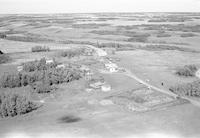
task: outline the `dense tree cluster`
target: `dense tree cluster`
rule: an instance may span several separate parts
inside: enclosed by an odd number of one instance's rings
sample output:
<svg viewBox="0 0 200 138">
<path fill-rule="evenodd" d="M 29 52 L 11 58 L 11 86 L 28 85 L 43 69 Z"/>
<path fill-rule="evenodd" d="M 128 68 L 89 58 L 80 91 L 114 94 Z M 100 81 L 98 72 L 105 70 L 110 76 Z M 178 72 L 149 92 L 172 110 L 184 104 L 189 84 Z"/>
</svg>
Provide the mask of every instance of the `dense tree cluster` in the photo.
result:
<svg viewBox="0 0 200 138">
<path fill-rule="evenodd" d="M 71 82 L 71 81 L 80 79 L 81 77 L 81 73 L 78 68 L 73 68 L 73 66 L 66 66 L 66 68 L 56 68 L 57 64 L 58 63 L 52 62 L 54 63 L 47 64 L 45 59 L 42 59 L 39 61 L 28 62 L 23 65 L 23 69 L 21 72 L 15 73 L 4 73 L 4 74 L 1 78 L 0 82 L 0 86 L 4 88 L 9 88 L 20 87 L 29 85 L 33 87 L 34 89 L 40 93 L 42 93 L 42 91 L 37 89 L 36 87 L 47 87 L 45 88 L 46 89 L 42 88 L 40 89 L 44 89 L 44 92 L 48 92 L 53 88 L 51 88 L 53 84 L 58 84 Z M 49 88 L 47 88 L 48 85 Z"/>
<path fill-rule="evenodd" d="M 195 76 L 196 70 L 197 72 L 197 67 L 194 65 L 185 65 L 184 67 L 177 70 L 176 73 L 177 75 L 182 76 L 187 76 L 185 77 L 190 76 Z"/>
<path fill-rule="evenodd" d="M 12 117 L 18 115 L 25 114 L 31 112 L 31 111 L 36 109 L 38 106 L 32 102 L 28 100 L 29 99 L 25 96 L 21 95 L 11 92 L 7 93 L 0 93 L 0 117 Z"/>
<path fill-rule="evenodd" d="M 194 81 L 194 82 L 183 84 L 182 84 L 175 86 L 171 87 L 170 90 L 171 91 L 175 93 L 180 95 L 184 95 L 198 97 L 200 96 L 200 81 Z"/>
</svg>

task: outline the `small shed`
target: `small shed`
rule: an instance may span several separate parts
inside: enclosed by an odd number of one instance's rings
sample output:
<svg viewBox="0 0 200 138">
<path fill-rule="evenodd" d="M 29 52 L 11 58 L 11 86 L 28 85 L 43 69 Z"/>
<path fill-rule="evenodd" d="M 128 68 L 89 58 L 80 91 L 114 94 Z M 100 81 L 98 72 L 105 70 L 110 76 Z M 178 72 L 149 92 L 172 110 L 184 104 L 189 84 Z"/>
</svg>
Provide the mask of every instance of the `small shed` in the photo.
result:
<svg viewBox="0 0 200 138">
<path fill-rule="evenodd" d="M 119 67 L 115 64 L 113 63 L 106 63 L 105 66 L 107 68 L 114 68 L 112 67 L 116 68 Z"/>
<path fill-rule="evenodd" d="M 49 64 L 54 63 L 54 60 L 50 59 L 51 60 L 46 60 L 46 64 Z"/>
<path fill-rule="evenodd" d="M 196 75 L 195 73 L 196 77 L 200 78 L 200 69 L 198 71 L 197 69 Z"/>
<path fill-rule="evenodd" d="M 101 87 L 104 83 L 100 81 L 94 83 L 91 83 L 89 86 L 95 89 L 97 89 L 101 88 Z"/>
<path fill-rule="evenodd" d="M 56 67 L 57 69 L 61 68 L 65 68 L 65 65 L 63 64 L 58 65 Z"/>
<path fill-rule="evenodd" d="M 106 83 L 105 82 L 103 78 L 101 77 L 97 77 L 99 78 L 91 78 L 88 83 L 88 85 L 90 88 L 97 89 L 101 88 L 102 85 Z"/>
<path fill-rule="evenodd" d="M 111 86 L 107 84 L 105 84 L 101 86 L 101 90 L 104 92 L 107 92 L 111 90 Z"/>
</svg>

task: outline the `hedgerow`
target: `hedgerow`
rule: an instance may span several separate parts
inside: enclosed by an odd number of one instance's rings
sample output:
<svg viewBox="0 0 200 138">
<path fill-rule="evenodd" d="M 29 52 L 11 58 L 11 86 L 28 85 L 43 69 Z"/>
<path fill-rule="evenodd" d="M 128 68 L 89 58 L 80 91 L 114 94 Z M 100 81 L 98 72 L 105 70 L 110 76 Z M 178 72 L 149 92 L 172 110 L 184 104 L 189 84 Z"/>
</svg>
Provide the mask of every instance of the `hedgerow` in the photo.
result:
<svg viewBox="0 0 200 138">
<path fill-rule="evenodd" d="M 79 48 L 75 49 L 71 50 L 72 49 L 68 50 L 62 51 L 60 54 L 61 57 L 65 57 L 72 58 L 74 57 L 83 55 L 85 53 L 85 49 L 83 48 Z"/>
<path fill-rule="evenodd" d="M 20 87 L 29 85 L 38 81 L 43 81 L 47 82 L 51 85 L 56 84 L 60 84 L 66 82 L 70 82 L 74 80 L 79 80 L 77 79 L 81 78 L 81 72 L 77 71 L 79 70 L 67 69 L 60 69 L 52 68 L 54 69 L 49 69 L 41 71 L 29 72 L 10 73 L 4 73 L 4 74 L 1 78 L 1 84 L 0 86 L 4 88 L 9 87 L 9 88 Z"/>
<path fill-rule="evenodd" d="M 31 48 L 31 51 L 34 52 L 49 52 L 50 50 L 50 48 L 46 46 L 35 46 Z"/>
</svg>

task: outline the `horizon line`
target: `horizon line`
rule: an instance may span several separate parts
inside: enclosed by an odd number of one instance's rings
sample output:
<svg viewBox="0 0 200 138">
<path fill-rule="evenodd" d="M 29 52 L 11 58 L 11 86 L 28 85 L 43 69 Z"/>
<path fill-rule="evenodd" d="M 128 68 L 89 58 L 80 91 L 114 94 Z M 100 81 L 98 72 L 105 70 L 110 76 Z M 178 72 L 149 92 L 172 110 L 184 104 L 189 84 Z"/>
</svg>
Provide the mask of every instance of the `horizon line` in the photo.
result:
<svg viewBox="0 0 200 138">
<path fill-rule="evenodd" d="M 20 13 L 0 13 L 0 15 L 12 15 L 25 14 L 99 14 L 104 13 L 105 15 L 105 13 L 109 14 L 116 13 L 121 13 L 125 14 L 127 13 L 127 14 L 131 13 L 129 14 L 134 13 L 183 13 L 181 14 L 187 13 L 185 14 L 190 13 L 200 13 L 200 11 L 196 12 L 186 12 L 182 11 L 174 12 L 169 11 L 159 12 L 147 12 L 149 11 L 142 12 L 108 12 L 104 11 L 106 12 L 56 12 L 52 13 L 50 12 L 32 13 L 31 12 L 29 13 L 28 12 L 22 13 L 24 12 Z"/>
</svg>

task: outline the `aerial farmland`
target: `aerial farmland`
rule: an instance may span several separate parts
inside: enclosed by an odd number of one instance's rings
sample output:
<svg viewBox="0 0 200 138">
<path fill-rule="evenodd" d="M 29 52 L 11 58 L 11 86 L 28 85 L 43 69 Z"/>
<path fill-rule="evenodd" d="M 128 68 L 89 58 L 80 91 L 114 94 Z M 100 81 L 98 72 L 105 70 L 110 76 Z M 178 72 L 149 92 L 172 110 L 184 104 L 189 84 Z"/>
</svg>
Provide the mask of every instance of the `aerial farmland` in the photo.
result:
<svg viewBox="0 0 200 138">
<path fill-rule="evenodd" d="M 10 137 L 18 135 L 21 137 L 79 137 L 103 138 L 142 137 L 153 137 L 155 133 L 162 137 L 166 135 L 173 138 L 195 138 L 200 137 L 200 49 L 200 13 L 91 13 L 80 14 L 27 14 L 5 15 L 0 15 L 0 137 Z"/>
</svg>

